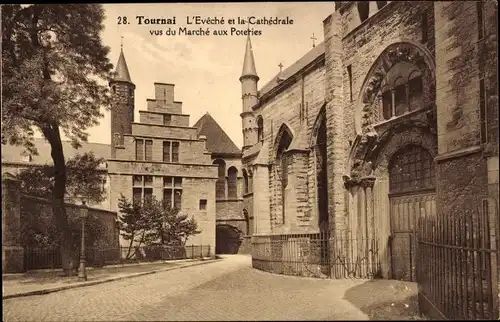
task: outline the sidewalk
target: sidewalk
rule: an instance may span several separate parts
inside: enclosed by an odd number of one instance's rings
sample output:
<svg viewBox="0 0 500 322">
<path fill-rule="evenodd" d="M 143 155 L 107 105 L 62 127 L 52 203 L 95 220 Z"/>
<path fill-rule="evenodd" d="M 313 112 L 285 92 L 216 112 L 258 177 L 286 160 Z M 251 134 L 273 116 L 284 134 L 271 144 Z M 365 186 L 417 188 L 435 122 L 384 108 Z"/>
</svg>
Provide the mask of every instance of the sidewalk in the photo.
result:
<svg viewBox="0 0 500 322">
<path fill-rule="evenodd" d="M 198 259 L 192 259 L 169 261 L 161 261 L 149 263 L 128 264 L 120 265 L 112 265 L 101 268 L 87 268 L 87 281 L 79 281 L 77 276 L 67 277 L 60 276 L 61 270 L 32 271 L 22 274 L 7 274 L 3 275 L 3 287 L 2 298 L 5 299 L 26 296 L 47 294 L 68 289 L 94 285 L 107 282 L 165 271 L 198 265 L 217 262 L 221 259 L 206 258 L 202 260 Z"/>
</svg>

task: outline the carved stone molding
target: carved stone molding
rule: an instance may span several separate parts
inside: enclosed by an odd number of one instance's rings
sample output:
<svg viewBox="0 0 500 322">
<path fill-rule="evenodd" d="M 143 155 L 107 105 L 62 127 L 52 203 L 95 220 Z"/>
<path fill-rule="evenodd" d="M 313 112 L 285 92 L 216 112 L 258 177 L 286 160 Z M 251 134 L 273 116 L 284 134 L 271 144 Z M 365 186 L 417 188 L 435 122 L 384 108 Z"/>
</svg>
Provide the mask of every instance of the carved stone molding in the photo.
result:
<svg viewBox="0 0 500 322">
<path fill-rule="evenodd" d="M 376 178 L 375 176 L 369 175 L 371 176 L 357 177 L 351 177 L 344 175 L 343 177 L 345 189 L 349 190 L 354 187 L 359 187 L 368 188 L 368 187 L 372 188 L 375 182 Z"/>
</svg>

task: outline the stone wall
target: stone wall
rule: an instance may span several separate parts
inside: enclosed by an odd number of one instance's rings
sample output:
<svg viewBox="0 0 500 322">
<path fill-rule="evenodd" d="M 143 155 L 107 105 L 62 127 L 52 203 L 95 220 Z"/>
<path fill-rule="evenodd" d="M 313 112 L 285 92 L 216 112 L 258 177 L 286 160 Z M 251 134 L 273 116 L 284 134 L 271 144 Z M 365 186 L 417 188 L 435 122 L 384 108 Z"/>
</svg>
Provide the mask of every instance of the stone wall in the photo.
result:
<svg viewBox="0 0 500 322">
<path fill-rule="evenodd" d="M 28 232 L 22 230 L 29 227 L 25 224 L 30 222 L 28 216 L 31 217 L 30 212 L 36 209 L 37 213 L 38 222 L 34 223 L 38 231 L 43 231 L 51 228 L 50 222 L 53 218 L 51 205 L 51 201 L 40 198 L 22 195 L 20 193 L 19 181 L 7 175 L 2 178 L 2 241 L 3 245 L 2 250 L 2 263 L 3 271 L 8 273 L 21 272 L 25 270 L 24 261 L 24 255 L 25 247 L 22 236 Z M 110 248 L 119 246 L 119 231 L 116 223 L 117 219 L 117 213 L 100 209 L 88 208 L 88 215 L 96 218 L 103 228 L 102 234 L 99 239 L 93 241 L 89 241 L 94 247 Z M 66 210 L 68 217 L 78 220 L 82 206 L 71 204 L 66 204 Z"/>
</svg>

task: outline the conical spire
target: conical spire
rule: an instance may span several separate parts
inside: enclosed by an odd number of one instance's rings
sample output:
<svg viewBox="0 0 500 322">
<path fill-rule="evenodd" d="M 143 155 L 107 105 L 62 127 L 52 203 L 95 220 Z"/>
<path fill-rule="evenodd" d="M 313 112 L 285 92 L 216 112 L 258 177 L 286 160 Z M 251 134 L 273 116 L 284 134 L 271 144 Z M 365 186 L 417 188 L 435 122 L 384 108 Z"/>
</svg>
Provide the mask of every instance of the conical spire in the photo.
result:
<svg viewBox="0 0 500 322">
<path fill-rule="evenodd" d="M 248 34 L 246 45 L 246 49 L 244 59 L 243 68 L 241 77 L 250 76 L 258 77 L 256 70 L 255 65 L 252 47 L 250 37 Z"/>
<path fill-rule="evenodd" d="M 123 81 L 132 83 L 132 82 L 128 68 L 124 55 L 123 51 L 123 47 L 122 46 L 118 62 L 116 68 L 113 80 L 116 81 Z"/>
</svg>

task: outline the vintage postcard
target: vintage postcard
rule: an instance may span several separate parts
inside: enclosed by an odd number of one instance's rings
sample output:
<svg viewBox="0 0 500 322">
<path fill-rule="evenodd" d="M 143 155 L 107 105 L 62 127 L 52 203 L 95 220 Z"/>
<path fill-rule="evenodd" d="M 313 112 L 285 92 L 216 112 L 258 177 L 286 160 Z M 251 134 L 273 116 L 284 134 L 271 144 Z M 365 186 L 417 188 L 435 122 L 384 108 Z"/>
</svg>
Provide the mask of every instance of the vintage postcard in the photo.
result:
<svg viewBox="0 0 500 322">
<path fill-rule="evenodd" d="M 63 4 L 1 4 L 2 52 L 2 267 L 3 321 L 184 321 L 498 319 L 500 296 L 499 224 L 498 6 L 495 0 L 469 1 L 354 1 L 302 2 Z"/>
</svg>

